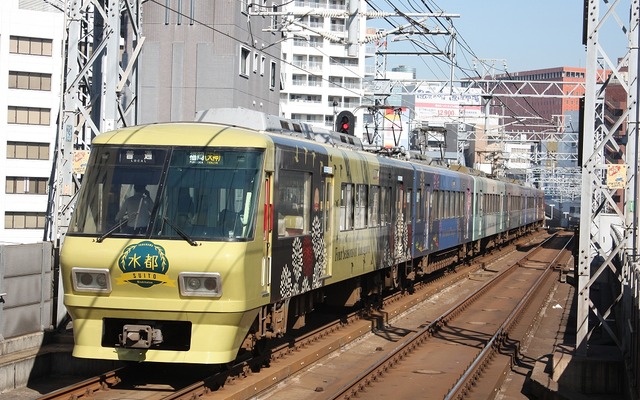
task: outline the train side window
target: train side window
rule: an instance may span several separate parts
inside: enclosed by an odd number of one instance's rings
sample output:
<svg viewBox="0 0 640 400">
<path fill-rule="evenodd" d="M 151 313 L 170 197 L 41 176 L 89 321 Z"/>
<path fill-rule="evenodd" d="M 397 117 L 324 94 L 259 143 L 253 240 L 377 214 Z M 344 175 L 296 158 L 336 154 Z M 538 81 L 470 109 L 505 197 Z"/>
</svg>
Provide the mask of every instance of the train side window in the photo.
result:
<svg viewBox="0 0 640 400">
<path fill-rule="evenodd" d="M 340 211 L 340 231 L 350 230 L 353 228 L 353 224 L 354 212 L 353 208 L 354 198 L 354 191 L 353 184 L 347 184 L 343 183 L 341 186 Z"/>
<path fill-rule="evenodd" d="M 383 187 L 381 190 L 382 199 L 381 204 L 382 208 L 381 217 L 381 225 L 388 225 L 391 221 L 391 191 L 390 187 Z"/>
<path fill-rule="evenodd" d="M 369 226 L 372 227 L 379 226 L 380 216 L 380 186 L 371 186 L 369 192 Z"/>
<path fill-rule="evenodd" d="M 450 203 L 451 201 L 450 209 L 451 213 L 450 217 L 454 218 L 458 216 L 458 211 L 457 196 L 458 192 L 454 191 L 450 191 Z"/>
<path fill-rule="evenodd" d="M 368 201 L 367 190 L 367 186 L 363 184 L 356 185 L 355 209 L 355 213 L 354 224 L 356 229 L 361 229 L 367 227 L 367 207 Z"/>
<path fill-rule="evenodd" d="M 396 212 L 396 218 L 394 222 L 395 223 L 401 222 L 405 224 L 407 223 L 406 211 L 405 194 L 403 183 L 399 183 L 397 187 L 396 193 L 395 194 L 394 205 Z"/>
<path fill-rule="evenodd" d="M 406 221 L 407 223 L 411 223 L 412 209 L 412 200 L 411 202 L 412 196 L 412 189 L 407 189 L 406 196 L 406 202 L 405 200 L 406 206 Z"/>
<path fill-rule="evenodd" d="M 278 210 L 278 237 L 300 235 L 309 233 L 311 203 L 311 174 L 298 171 L 281 170 L 279 174 L 279 180 L 278 197 L 279 201 Z"/>
<path fill-rule="evenodd" d="M 458 192 L 454 191 L 450 191 L 451 211 L 451 217 L 455 217 L 454 218 L 458 216 L 458 207 L 457 196 Z"/>
<path fill-rule="evenodd" d="M 430 203 L 433 201 L 433 193 L 429 192 L 429 190 L 426 190 L 424 194 L 425 195 L 425 199 L 426 208 L 424 211 L 424 216 L 427 221 L 428 222 L 433 219 L 433 204 Z"/>
<path fill-rule="evenodd" d="M 455 191 L 451 192 L 452 212 L 452 217 L 456 218 L 459 217 L 459 205 L 458 196 L 459 192 Z"/>
<path fill-rule="evenodd" d="M 450 191 L 443 191 L 443 218 L 446 219 L 451 217 L 451 210 Z"/>
<path fill-rule="evenodd" d="M 432 208 L 432 213 L 431 218 L 432 220 L 436 220 L 440 218 L 439 213 L 439 195 L 440 191 L 438 190 L 434 190 L 433 192 L 432 199 L 433 203 Z"/>
<path fill-rule="evenodd" d="M 418 188 L 416 192 L 415 205 L 415 217 L 417 222 L 420 222 L 422 219 L 422 189 Z"/>
</svg>

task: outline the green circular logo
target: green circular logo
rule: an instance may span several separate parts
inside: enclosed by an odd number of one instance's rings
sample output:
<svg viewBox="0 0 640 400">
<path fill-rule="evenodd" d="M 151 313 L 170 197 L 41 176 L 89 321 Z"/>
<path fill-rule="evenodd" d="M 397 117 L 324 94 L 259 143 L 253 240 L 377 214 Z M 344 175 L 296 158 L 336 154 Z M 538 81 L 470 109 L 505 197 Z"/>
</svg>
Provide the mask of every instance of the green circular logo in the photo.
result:
<svg viewBox="0 0 640 400">
<path fill-rule="evenodd" d="M 126 282 L 135 284 L 144 288 L 148 288 L 160 284 L 166 284 L 170 286 L 174 286 L 174 282 L 169 280 L 166 275 L 169 268 L 169 263 L 163 247 L 150 241 L 144 241 L 139 243 L 130 245 L 125 248 L 118 260 L 118 266 L 124 275 L 118 280 L 118 284 L 122 284 Z"/>
</svg>

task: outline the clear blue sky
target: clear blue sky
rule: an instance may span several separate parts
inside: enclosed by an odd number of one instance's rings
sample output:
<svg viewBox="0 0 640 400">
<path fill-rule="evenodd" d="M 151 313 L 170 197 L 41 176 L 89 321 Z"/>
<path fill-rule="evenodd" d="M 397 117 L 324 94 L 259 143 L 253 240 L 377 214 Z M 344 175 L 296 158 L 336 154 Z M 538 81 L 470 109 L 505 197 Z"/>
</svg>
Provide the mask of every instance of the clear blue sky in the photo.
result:
<svg viewBox="0 0 640 400">
<path fill-rule="evenodd" d="M 533 1 L 511 0 L 461 0 L 457 1 L 442 1 L 438 3 L 446 12 L 461 14 L 453 23 L 478 58 L 506 59 L 509 72 L 561 66 L 565 65 L 569 66 L 584 67 L 586 54 L 582 41 L 583 0 L 539 0 Z"/>
<path fill-rule="evenodd" d="M 463 68 L 473 68 L 473 56 L 482 59 L 498 60 L 495 64 L 499 69 L 493 72 L 502 72 L 503 59 L 509 72 L 564 66 L 585 67 L 586 49 L 582 41 L 583 0 L 537 0 L 533 1 L 513 0 L 428 0 L 423 3 L 409 0 L 397 0 L 392 3 L 401 11 L 410 13 L 428 12 L 425 2 L 432 11 L 442 11 L 460 16 L 453 20 L 463 45 L 457 45 L 456 51 L 458 64 Z M 442 63 L 434 67 L 437 62 L 431 57 L 405 57 L 393 56 L 388 58 L 388 68 L 403 64 L 417 67 L 419 78 L 431 78 L 431 75 L 446 79 L 447 67 Z M 615 25 L 615 43 L 619 45 L 619 54 L 608 54 L 613 58 L 624 55 L 626 48 L 626 38 L 619 28 Z M 628 6 L 616 8 L 619 18 L 628 24 Z M 389 10 L 389 2 L 385 0 L 376 0 L 372 3 L 382 9 Z M 611 35 L 603 31 L 600 36 L 600 42 Z M 455 75 L 459 78 L 465 77 L 465 72 L 458 71 Z M 390 44 L 389 51 L 392 46 L 410 46 L 406 42 L 402 44 Z M 407 22 L 396 18 L 399 25 Z M 602 14 L 604 8 L 600 5 Z M 479 72 L 484 72 L 478 67 Z"/>
</svg>

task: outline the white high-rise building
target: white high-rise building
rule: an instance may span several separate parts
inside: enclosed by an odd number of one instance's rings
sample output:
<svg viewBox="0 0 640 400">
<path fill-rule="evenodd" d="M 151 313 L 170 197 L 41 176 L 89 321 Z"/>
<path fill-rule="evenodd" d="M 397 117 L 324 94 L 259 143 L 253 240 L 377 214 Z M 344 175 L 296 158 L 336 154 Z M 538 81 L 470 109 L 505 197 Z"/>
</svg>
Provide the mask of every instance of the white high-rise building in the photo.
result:
<svg viewBox="0 0 640 400">
<path fill-rule="evenodd" d="M 365 46 L 356 44 L 366 36 L 366 17 L 349 18 L 345 17 L 323 16 L 349 10 L 349 1 L 358 1 L 359 12 L 366 11 L 366 3 L 361 0 L 296 0 L 285 5 L 285 10 L 297 16 L 295 25 L 290 25 L 290 30 L 285 33 L 287 39 L 282 42 L 282 55 L 281 74 L 282 86 L 280 94 L 280 111 L 282 117 L 296 119 L 315 125 L 333 129 L 335 115 L 344 110 L 351 111 L 356 117 L 355 134 L 361 137 L 363 111 L 358 108 L 361 104 L 364 93 L 363 82 L 365 75 Z M 342 44 L 335 38 L 344 39 Z M 354 45 L 344 44 L 353 41 Z"/>
<path fill-rule="evenodd" d="M 3 217 L 0 227 L 0 244 L 32 243 L 43 240 L 48 198 L 47 194 L 56 139 L 57 119 L 60 106 L 62 68 L 64 64 L 63 39 L 65 30 L 64 13 L 43 0 L 1 0 L 0 5 L 0 76 L 4 77 L 0 82 L 0 129 L 2 138 L 0 144 L 0 179 L 4 184 L 4 190 L 0 192 L 0 213 Z"/>
</svg>

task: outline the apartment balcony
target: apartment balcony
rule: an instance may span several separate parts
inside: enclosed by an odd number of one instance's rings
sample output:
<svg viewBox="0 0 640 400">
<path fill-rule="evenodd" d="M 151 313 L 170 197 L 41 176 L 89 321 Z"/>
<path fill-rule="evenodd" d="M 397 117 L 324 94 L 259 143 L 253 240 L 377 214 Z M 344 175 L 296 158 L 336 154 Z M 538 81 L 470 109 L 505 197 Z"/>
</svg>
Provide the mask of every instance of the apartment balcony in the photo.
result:
<svg viewBox="0 0 640 400">
<path fill-rule="evenodd" d="M 308 8 L 318 8 L 322 7 L 327 4 L 326 3 L 325 1 L 315 0 L 297 0 L 293 3 L 295 7 Z"/>
<path fill-rule="evenodd" d="M 340 32 L 344 32 L 346 31 L 346 27 L 344 23 L 340 24 L 338 23 L 334 23 L 336 24 L 331 24 L 330 27 L 331 32 L 335 32 L 333 33 Z"/>
<path fill-rule="evenodd" d="M 326 94 L 326 87 L 321 80 L 317 81 L 292 80 L 285 93 L 289 93 L 292 95 L 298 94 L 313 95 L 313 96 Z"/>
</svg>

